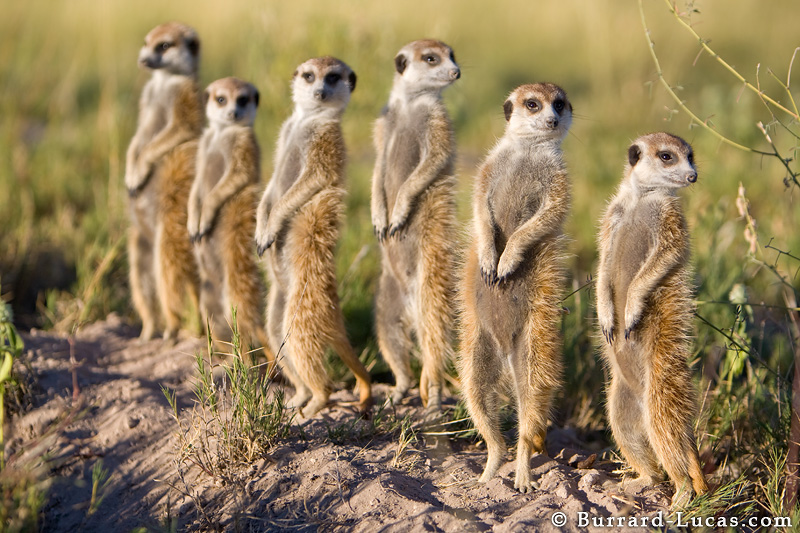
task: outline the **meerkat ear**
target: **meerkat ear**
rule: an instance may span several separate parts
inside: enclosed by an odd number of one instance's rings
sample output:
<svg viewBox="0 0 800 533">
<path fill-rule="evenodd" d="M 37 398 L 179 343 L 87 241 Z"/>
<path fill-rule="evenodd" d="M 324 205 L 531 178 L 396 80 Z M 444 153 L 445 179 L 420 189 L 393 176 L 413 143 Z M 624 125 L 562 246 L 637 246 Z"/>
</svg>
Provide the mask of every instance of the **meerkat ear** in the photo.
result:
<svg viewBox="0 0 800 533">
<path fill-rule="evenodd" d="M 253 98 L 254 100 L 254 102 L 256 109 L 259 105 L 260 99 L 260 94 L 258 90 L 255 90 Z"/>
<path fill-rule="evenodd" d="M 401 53 L 395 57 L 395 64 L 397 72 L 402 75 L 407 66 L 408 59 L 405 55 Z"/>
<path fill-rule="evenodd" d="M 639 160 L 641 156 L 641 150 L 638 145 L 634 144 L 629 147 L 628 154 L 628 161 L 631 167 L 635 166 L 635 165 Z"/>
<path fill-rule="evenodd" d="M 296 78 L 296 77 L 298 74 L 298 70 L 296 70 L 293 72 L 292 79 Z"/>
<path fill-rule="evenodd" d="M 348 82 L 351 94 L 354 90 L 355 90 L 357 78 L 356 73 L 351 71 L 348 77 Z"/>
<path fill-rule="evenodd" d="M 203 106 L 206 107 L 210 98 L 210 94 L 207 88 L 203 93 Z"/>
<path fill-rule="evenodd" d="M 186 41 L 187 48 L 193 56 L 197 56 L 199 53 L 200 45 L 199 40 L 195 37 L 189 37 Z"/>
<path fill-rule="evenodd" d="M 510 101 L 512 100 L 508 100 L 504 102 L 503 107 L 506 121 L 509 121 L 512 114 L 513 108 L 513 103 Z"/>
</svg>

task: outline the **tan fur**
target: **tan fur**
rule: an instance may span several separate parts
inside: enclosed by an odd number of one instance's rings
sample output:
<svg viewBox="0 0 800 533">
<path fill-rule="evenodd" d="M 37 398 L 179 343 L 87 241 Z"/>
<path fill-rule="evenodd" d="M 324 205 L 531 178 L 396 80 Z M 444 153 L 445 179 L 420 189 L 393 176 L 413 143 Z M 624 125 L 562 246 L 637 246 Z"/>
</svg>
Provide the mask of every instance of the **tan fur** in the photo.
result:
<svg viewBox="0 0 800 533">
<path fill-rule="evenodd" d="M 275 362 L 264 328 L 264 291 L 262 275 L 254 252 L 255 220 L 260 188 L 260 151 L 252 126 L 258 103 L 258 91 L 250 84 L 234 78 L 225 78 L 211 83 L 205 93 L 209 123 L 200 141 L 197 172 L 189 199 L 188 230 L 195 244 L 194 249 L 201 277 L 201 309 L 211 324 L 215 339 L 231 341 L 232 307 L 237 308 L 237 324 L 245 349 L 263 346 L 270 366 Z M 236 104 L 240 98 L 245 105 Z"/>
<path fill-rule="evenodd" d="M 278 356 L 280 366 L 295 388 L 295 394 L 287 405 L 302 409 L 302 416 L 310 417 L 326 405 L 331 389 L 331 384 L 325 366 L 325 349 L 330 345 L 356 376 L 361 411 L 367 411 L 372 403 L 370 376 L 348 342 L 337 292 L 334 252 L 343 211 L 345 150 L 340 121 L 355 83 L 355 75 L 346 64 L 333 58 L 319 58 L 307 61 L 298 67 L 293 80 L 294 113 L 282 126 L 275 157 L 275 171 L 258 207 L 256 241 L 260 253 L 267 253 L 266 262 L 270 285 L 267 307 L 267 332 L 272 349 Z"/>
<path fill-rule="evenodd" d="M 160 314 L 165 320 L 164 338 L 175 339 L 181 325 L 180 314 L 186 293 L 196 305 L 198 298 L 198 279 L 186 231 L 186 202 L 194 171 L 194 162 L 197 146 L 196 140 L 202 128 L 202 109 L 196 80 L 197 58 L 199 42 L 193 29 L 177 23 L 166 23 L 149 32 L 140 55 L 140 63 L 154 72 L 142 92 L 137 130 L 128 149 L 125 181 L 131 197 L 131 226 L 128 243 L 132 299 L 143 323 L 140 339 L 149 340 L 155 332 Z M 162 43 L 171 43 L 165 52 Z"/>
<path fill-rule="evenodd" d="M 500 395 L 505 389 L 516 403 L 519 423 L 515 487 L 523 492 L 531 491 L 530 458 L 533 452 L 546 453 L 545 437 L 553 396 L 560 385 L 562 372 L 561 301 L 565 278 L 564 265 L 565 239 L 562 229 L 570 204 L 570 187 L 559 144 L 570 126 L 572 109 L 563 91 L 552 84 L 522 85 L 512 93 L 504 106 L 509 123 L 504 136 L 486 159 L 479 172 L 474 195 L 474 226 L 476 237 L 468 252 L 460 298 L 462 314 L 459 368 L 468 409 L 477 428 L 487 444 L 488 458 L 479 482 L 487 482 L 494 476 L 504 459 L 506 448 L 500 429 Z M 524 105 L 534 98 L 541 107 L 533 112 Z"/>
<path fill-rule="evenodd" d="M 420 378 L 420 396 L 431 413 L 440 413 L 445 366 L 451 354 L 454 284 L 454 237 L 455 222 L 453 165 L 455 150 L 452 126 L 441 97 L 441 91 L 461 76 L 450 47 L 438 41 L 414 41 L 402 48 L 395 59 L 397 72 L 387 108 L 375 124 L 374 141 L 377 154 L 372 185 L 372 221 L 382 249 L 382 270 L 376 302 L 377 333 L 380 350 L 395 376 L 396 382 L 391 401 L 398 404 L 411 386 L 412 377 L 410 365 L 413 332 L 419 341 L 423 366 Z"/>
<path fill-rule="evenodd" d="M 597 302 L 600 327 L 605 339 L 603 354 L 611 374 L 608 390 L 608 410 L 613 433 L 623 455 L 639 476 L 634 485 L 650 485 L 661 479 L 660 462 L 675 485 L 674 506 L 687 502 L 693 492 L 700 495 L 708 490 L 700 464 L 693 431 L 693 420 L 696 415 L 695 392 L 687 362 L 691 349 L 693 306 L 689 261 L 689 235 L 676 190 L 697 180 L 691 147 L 679 137 L 657 132 L 637 139 L 629 150 L 629 160 L 621 186 L 607 208 L 599 234 L 600 263 L 597 280 Z M 669 154 L 670 161 L 662 161 L 663 154 Z"/>
</svg>

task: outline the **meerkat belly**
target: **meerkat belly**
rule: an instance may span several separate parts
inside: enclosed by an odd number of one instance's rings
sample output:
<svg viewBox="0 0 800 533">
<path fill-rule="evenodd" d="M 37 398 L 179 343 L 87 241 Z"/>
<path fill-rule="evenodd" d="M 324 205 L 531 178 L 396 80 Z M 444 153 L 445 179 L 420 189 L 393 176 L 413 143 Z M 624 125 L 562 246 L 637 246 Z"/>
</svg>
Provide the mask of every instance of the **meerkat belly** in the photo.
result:
<svg viewBox="0 0 800 533">
<path fill-rule="evenodd" d="M 407 126 L 401 126 L 394 130 L 388 140 L 386 157 L 384 167 L 384 192 L 386 196 L 388 214 L 390 218 L 400 188 L 419 164 L 421 156 L 418 132 Z"/>
<path fill-rule="evenodd" d="M 158 174 L 156 173 L 138 195 L 131 201 L 130 206 L 131 217 L 143 235 L 153 240 L 155 233 L 155 228 L 159 219 L 158 199 Z"/>
<path fill-rule="evenodd" d="M 397 238 L 385 240 L 382 248 L 384 257 L 384 265 L 391 270 L 395 277 L 403 287 L 410 287 L 416 279 L 419 260 L 419 254 L 418 243 L 411 239 Z"/>
<path fill-rule="evenodd" d="M 527 294 L 527 282 L 523 279 L 513 279 L 492 288 L 481 280 L 475 280 L 477 308 L 481 310 L 479 317 L 482 329 L 489 333 L 497 347 L 505 354 L 513 353 L 522 339 L 529 310 Z M 480 277 L 479 273 L 475 274 Z"/>
</svg>

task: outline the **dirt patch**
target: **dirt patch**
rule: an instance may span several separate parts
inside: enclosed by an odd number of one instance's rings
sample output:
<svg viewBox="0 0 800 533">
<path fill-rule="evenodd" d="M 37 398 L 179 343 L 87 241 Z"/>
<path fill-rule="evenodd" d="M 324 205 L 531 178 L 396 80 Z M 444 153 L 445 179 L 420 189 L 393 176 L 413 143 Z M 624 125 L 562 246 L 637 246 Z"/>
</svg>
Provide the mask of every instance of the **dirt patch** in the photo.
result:
<svg viewBox="0 0 800 533">
<path fill-rule="evenodd" d="M 161 388 L 175 390 L 181 409 L 190 408 L 196 371 L 195 353 L 206 348 L 201 340 L 185 339 L 171 346 L 158 340 L 139 345 L 135 329 L 113 316 L 84 328 L 71 344 L 65 336 L 34 331 L 24 336 L 31 372 L 37 384 L 32 405 L 11 420 L 7 452 L 22 462 L 25 453 L 48 453 L 52 479 L 41 523 L 43 531 L 130 531 L 141 527 L 161 532 L 170 522 L 182 531 L 346 530 L 351 531 L 579 531 L 579 511 L 591 517 L 650 516 L 665 510 L 670 498 L 663 488 L 648 489 L 632 497 L 621 494 L 615 463 L 595 459 L 575 442 L 574 432 L 552 427 L 548 436 L 549 457 L 537 456 L 532 459 L 532 476 L 539 488 L 524 496 L 513 489 L 513 453 L 496 478 L 484 485 L 474 483 L 487 458 L 482 443 L 427 434 L 435 431 L 421 425 L 422 409 L 418 396 L 412 396 L 391 415 L 398 421 L 409 414 L 413 423 L 404 435 L 359 432 L 356 412 L 345 404 L 356 399 L 349 391 L 338 391 L 332 398 L 334 405 L 312 420 L 300 424 L 267 455 L 222 479 L 204 474 L 200 469 L 184 463 L 180 476 L 176 461 L 177 426 Z M 92 469 L 100 459 L 110 475 L 91 514 Z M 567 514 L 567 524 L 556 528 L 550 520 L 556 510 Z M 380 384 L 374 390 L 379 398 L 385 397 L 390 387 Z M 350 441 L 339 439 L 340 434 L 363 435 Z"/>
</svg>

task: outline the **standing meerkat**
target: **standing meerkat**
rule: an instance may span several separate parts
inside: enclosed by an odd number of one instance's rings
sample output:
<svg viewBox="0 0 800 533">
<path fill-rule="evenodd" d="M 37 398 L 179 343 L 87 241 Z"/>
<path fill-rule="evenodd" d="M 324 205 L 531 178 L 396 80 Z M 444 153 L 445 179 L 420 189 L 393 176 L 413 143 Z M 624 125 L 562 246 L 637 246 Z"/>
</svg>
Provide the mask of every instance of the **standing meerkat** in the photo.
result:
<svg viewBox="0 0 800 533">
<path fill-rule="evenodd" d="M 236 78 L 229 77 L 212 82 L 203 94 L 209 123 L 200 140 L 197 158 L 197 172 L 190 194 L 188 206 L 188 231 L 194 247 L 201 280 L 200 303 L 202 311 L 207 317 L 217 338 L 230 340 L 231 306 L 237 307 L 237 321 L 245 346 L 263 346 L 269 360 L 271 356 L 264 328 L 264 290 L 262 278 L 252 246 L 255 234 L 256 208 L 259 200 L 260 152 L 253 126 L 259 101 L 259 93 L 253 85 Z"/>
<path fill-rule="evenodd" d="M 420 396 L 431 414 L 440 412 L 444 376 L 451 349 L 453 319 L 455 206 L 453 168 L 455 156 L 454 136 L 451 123 L 442 99 L 442 91 L 461 76 L 450 46 L 436 40 L 418 40 L 404 46 L 395 57 L 396 72 L 388 104 L 373 128 L 376 159 L 372 180 L 371 212 L 373 225 L 382 249 L 382 270 L 376 300 L 376 325 L 379 348 L 394 374 L 396 383 L 390 400 L 398 404 L 411 386 L 412 333 L 416 334 L 421 350 Z"/>
<path fill-rule="evenodd" d="M 137 130 L 128 148 L 125 181 L 131 200 L 131 227 L 128 238 L 131 289 L 134 305 L 143 322 L 140 339 L 149 340 L 155 332 L 159 313 L 166 320 L 164 339 L 176 339 L 184 297 L 187 292 L 197 308 L 198 280 L 193 254 L 186 229 L 186 206 L 190 187 L 194 176 L 197 141 L 203 126 L 203 116 L 197 77 L 199 57 L 199 38 L 193 29 L 180 23 L 170 22 L 159 26 L 148 33 L 139 55 L 139 64 L 153 72 L 141 94 Z"/>
<path fill-rule="evenodd" d="M 320 57 L 303 62 L 293 74 L 292 89 L 294 112 L 282 125 L 276 149 L 273 175 L 258 206 L 256 240 L 259 256 L 268 251 L 266 262 L 270 285 L 267 307 L 267 332 L 273 353 L 283 352 L 279 363 L 296 390 L 287 406 L 303 409 L 302 416 L 309 417 L 325 407 L 332 385 L 325 369 L 325 350 L 329 345 L 355 374 L 361 411 L 367 411 L 372 403 L 370 376 L 349 343 L 337 293 L 334 252 L 343 211 L 345 148 L 340 122 L 356 83 L 356 75 L 343 61 L 330 57 Z"/>
<path fill-rule="evenodd" d="M 636 487 L 650 485 L 662 479 L 659 461 L 675 485 L 674 505 L 687 501 L 693 491 L 700 495 L 708 490 L 701 467 L 693 430 L 693 420 L 696 414 L 695 395 L 687 360 L 690 353 L 693 306 L 689 267 L 689 235 L 676 190 L 695 182 L 697 178 L 691 146 L 680 138 L 666 133 L 655 133 L 638 138 L 630 147 L 624 177 L 603 218 L 598 240 L 600 257 L 597 281 L 597 310 L 600 328 L 605 339 L 603 354 L 611 374 L 608 390 L 608 412 L 614 437 L 627 461 L 640 476 L 632 483 Z"/>
<path fill-rule="evenodd" d="M 505 134 L 489 154 L 479 171 L 474 194 L 474 240 L 467 256 L 461 293 L 462 323 L 459 368 L 468 409 L 476 427 L 486 442 L 488 454 L 487 463 L 479 481 L 485 483 L 494 476 L 504 459 L 506 448 L 500 429 L 500 392 L 510 392 L 518 413 L 518 437 L 515 488 L 523 492 L 531 491 L 530 459 L 533 452 L 546 454 L 545 439 L 552 399 L 561 382 L 562 366 L 560 325 L 562 313 L 561 301 L 565 278 L 565 237 L 561 231 L 570 207 L 570 185 L 560 145 L 571 124 L 572 107 L 564 91 L 554 84 L 540 83 L 517 87 L 503 104 L 507 124 Z"/>
</svg>

